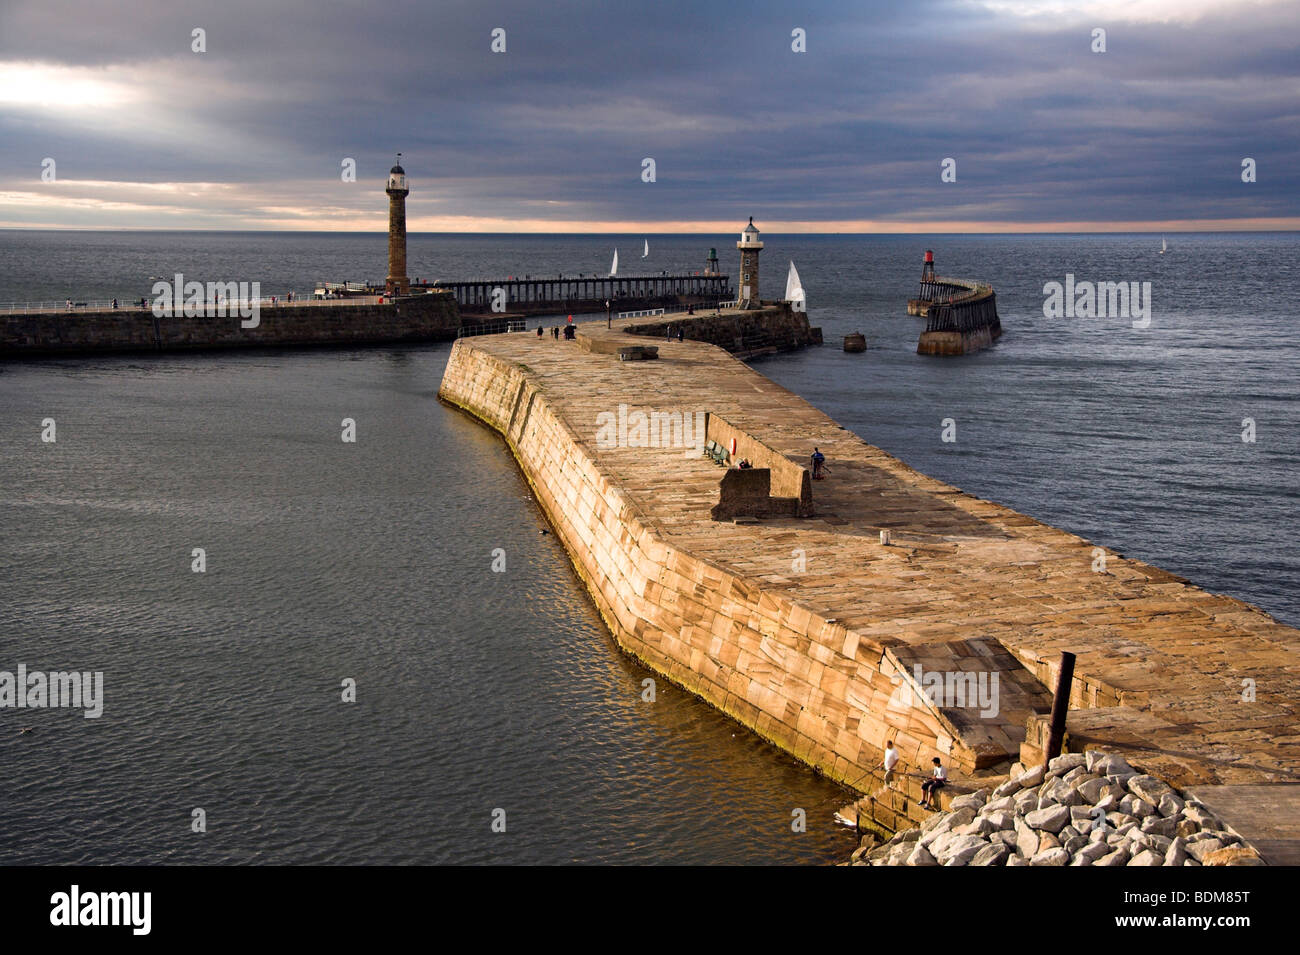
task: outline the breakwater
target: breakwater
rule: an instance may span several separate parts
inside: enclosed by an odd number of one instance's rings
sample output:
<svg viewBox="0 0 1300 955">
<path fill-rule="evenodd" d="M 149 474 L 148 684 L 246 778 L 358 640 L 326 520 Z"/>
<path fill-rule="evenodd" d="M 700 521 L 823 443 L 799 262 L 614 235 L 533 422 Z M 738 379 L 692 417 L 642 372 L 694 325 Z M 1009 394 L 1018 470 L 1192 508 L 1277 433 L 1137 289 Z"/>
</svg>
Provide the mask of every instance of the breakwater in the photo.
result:
<svg viewBox="0 0 1300 955">
<path fill-rule="evenodd" d="M 623 649 L 830 777 L 870 795 L 864 821 L 894 830 L 919 819 L 917 775 L 939 756 L 954 779 L 941 801 L 1007 773 L 1014 761 L 1035 759 L 1061 650 L 1077 654 L 1068 731 L 1119 752 L 1142 751 L 1142 764 L 1177 785 L 1249 785 L 1300 778 L 1300 731 L 1288 687 L 1300 633 L 1239 600 L 1206 592 L 1156 568 L 1111 553 L 1100 573 L 1092 543 L 918 473 L 841 428 L 828 417 L 723 351 L 703 342 L 663 342 L 656 361 L 618 361 L 617 346 L 639 344 L 630 319 L 607 331 L 601 322 L 583 325 L 579 334 L 608 341 L 608 350 L 519 335 L 460 340 L 449 360 L 439 395 L 503 434 L 607 625 Z M 620 406 L 708 414 L 710 433 L 724 426 L 787 461 L 769 471 L 802 470 L 814 445 L 827 455 L 832 475 L 811 485 L 811 505 L 732 522 L 713 519 L 728 471 L 690 449 L 629 441 L 610 447 L 598 440 L 598 422 Z M 887 782 L 876 772 L 886 741 L 893 739 L 909 772 Z M 1244 675 L 1256 687 L 1247 701 L 1240 691 Z"/>
<path fill-rule="evenodd" d="M 962 279 L 940 277 L 922 281 L 920 298 L 908 301 L 908 314 L 927 318 L 927 324 L 918 341 L 917 353 L 931 355 L 963 355 L 989 347 L 1003 334 L 996 306 L 996 297 L 992 287 L 984 283 Z"/>
<path fill-rule="evenodd" d="M 343 300 L 328 303 L 306 302 L 261 307 L 255 327 L 244 327 L 237 315 L 212 317 L 165 313 L 161 316 L 141 307 L 89 310 L 84 309 L 0 315 L 0 359 L 100 353 L 163 352 L 269 347 L 350 346 L 429 342 L 455 339 L 461 320 L 453 296 L 435 293 L 408 296 L 379 304 Z"/>
<path fill-rule="evenodd" d="M 731 309 L 693 315 L 680 313 L 645 319 L 630 319 L 620 326 L 625 333 L 655 338 L 675 337 L 680 329 L 683 339 L 712 344 L 741 357 L 750 358 L 787 351 L 822 343 L 822 330 L 818 327 L 809 325 L 806 313 L 795 311 L 786 302 L 770 302 L 757 309 L 739 310 Z"/>
<path fill-rule="evenodd" d="M 956 278 L 936 276 L 933 250 L 926 250 L 918 297 L 908 301 L 908 314 L 926 318 L 928 323 L 918 339 L 917 353 L 929 355 L 962 355 L 990 347 L 1003 333 L 996 307 L 996 297 L 992 287 L 985 283 Z"/>
</svg>

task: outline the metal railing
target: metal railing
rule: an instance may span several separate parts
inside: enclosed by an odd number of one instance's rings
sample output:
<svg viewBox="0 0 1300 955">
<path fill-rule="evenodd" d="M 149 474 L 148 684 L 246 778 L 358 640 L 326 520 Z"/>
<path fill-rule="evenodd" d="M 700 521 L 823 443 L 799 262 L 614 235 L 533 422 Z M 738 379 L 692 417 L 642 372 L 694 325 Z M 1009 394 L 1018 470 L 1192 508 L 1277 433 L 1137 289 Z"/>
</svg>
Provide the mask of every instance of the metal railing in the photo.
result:
<svg viewBox="0 0 1300 955">
<path fill-rule="evenodd" d="M 223 310 L 232 312 L 241 308 L 248 309 L 255 304 L 259 308 L 287 308 L 350 305 L 379 305 L 385 298 L 379 295 L 342 297 L 333 299 L 300 298 L 296 296 L 292 301 L 277 295 L 261 297 L 255 300 L 238 300 L 206 301 L 198 306 L 201 314 L 215 314 Z M 112 300 L 45 302 L 0 303 L 0 314 L 26 314 L 77 313 L 119 310 L 156 311 L 151 301 L 146 299 L 143 306 L 140 299 L 130 300 L 118 299 L 116 306 Z M 178 305 L 160 309 L 157 314 L 168 315 L 183 314 L 187 306 L 183 302 Z"/>
<path fill-rule="evenodd" d="M 652 309 L 624 312 L 620 312 L 614 317 L 623 318 L 631 318 L 660 315 L 665 314 L 665 308 Z"/>
<path fill-rule="evenodd" d="M 371 305 L 384 303 L 391 300 L 382 295 L 349 295 L 344 297 L 334 298 L 306 298 L 287 301 L 278 297 L 274 307 L 300 307 L 359 304 Z M 268 305 L 267 299 L 260 300 L 263 305 Z"/>
<path fill-rule="evenodd" d="M 980 284 L 969 294 L 946 302 L 931 303 L 925 332 L 967 332 L 986 327 L 1001 326 L 997 313 L 995 295 L 991 287 Z"/>
<path fill-rule="evenodd" d="M 0 314 L 45 313 L 58 312 L 113 310 L 113 300 L 97 301 L 66 301 L 20 302 L 0 303 Z M 117 307 L 141 309 L 140 300 L 128 301 L 119 299 Z"/>
<path fill-rule="evenodd" d="M 422 288 L 427 286 L 447 287 L 459 284 L 491 284 L 565 282 L 610 282 L 643 281 L 670 279 L 704 279 L 713 284 L 729 277 L 722 273 L 709 273 L 698 271 L 677 272 L 666 270 L 654 273 L 619 275 L 612 276 L 607 273 L 590 273 L 538 274 L 460 278 L 420 279 L 418 283 L 412 279 L 412 285 Z"/>
<path fill-rule="evenodd" d="M 483 335 L 526 331 L 526 321 L 514 319 L 460 326 L 456 337 L 472 337 Z"/>
</svg>

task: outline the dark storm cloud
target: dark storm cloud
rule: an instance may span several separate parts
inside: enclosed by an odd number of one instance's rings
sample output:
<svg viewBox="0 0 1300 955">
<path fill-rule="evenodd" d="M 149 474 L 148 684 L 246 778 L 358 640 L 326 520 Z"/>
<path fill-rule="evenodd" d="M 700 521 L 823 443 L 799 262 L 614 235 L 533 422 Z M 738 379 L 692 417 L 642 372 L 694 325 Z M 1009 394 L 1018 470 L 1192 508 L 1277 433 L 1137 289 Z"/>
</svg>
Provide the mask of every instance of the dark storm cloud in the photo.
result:
<svg viewBox="0 0 1300 955">
<path fill-rule="evenodd" d="M 209 4 L 18 1 L 0 9 L 0 61 L 35 61 L 100 69 L 106 77 L 134 69 L 154 102 L 106 127 L 89 115 L 42 116 L 0 104 L 0 156 L 6 184 L 52 155 L 80 179 L 244 184 L 300 202 L 338 175 L 340 157 L 353 156 L 366 182 L 381 176 L 399 148 L 413 179 L 412 214 L 641 220 L 732 219 L 748 208 L 771 220 L 1036 221 L 1291 216 L 1299 214 L 1296 16 L 1294 5 L 1244 5 L 1189 21 L 1137 22 L 1019 17 L 964 3 L 362 3 L 349 0 Z M 1237 174 L 1244 155 L 1259 160 L 1260 182 L 1244 187 Z M 939 162 L 950 155 L 958 162 L 958 183 L 940 184 Z M 1092 25 L 1108 28 L 1108 53 L 1089 52 Z M 325 201 L 374 212 L 375 200 L 331 195 Z M 506 29 L 508 53 L 489 53 L 490 31 Z M 791 53 L 792 28 L 807 29 L 808 53 Z M 208 53 L 190 52 L 190 30 L 206 29 Z M 641 183 L 640 162 L 655 158 L 659 182 Z"/>
</svg>

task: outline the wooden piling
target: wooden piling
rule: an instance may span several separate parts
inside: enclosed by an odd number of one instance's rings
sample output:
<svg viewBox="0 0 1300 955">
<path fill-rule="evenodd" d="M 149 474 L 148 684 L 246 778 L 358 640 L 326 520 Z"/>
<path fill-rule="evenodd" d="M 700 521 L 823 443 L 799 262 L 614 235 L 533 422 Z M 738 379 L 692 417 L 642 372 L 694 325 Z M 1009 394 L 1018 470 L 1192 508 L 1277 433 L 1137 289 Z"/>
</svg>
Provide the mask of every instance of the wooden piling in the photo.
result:
<svg viewBox="0 0 1300 955">
<path fill-rule="evenodd" d="M 1060 754 L 1066 726 L 1066 720 L 1075 664 L 1075 654 L 1067 651 L 1062 651 L 1053 702 L 1049 732 L 1044 761 L 1045 765 Z"/>
</svg>

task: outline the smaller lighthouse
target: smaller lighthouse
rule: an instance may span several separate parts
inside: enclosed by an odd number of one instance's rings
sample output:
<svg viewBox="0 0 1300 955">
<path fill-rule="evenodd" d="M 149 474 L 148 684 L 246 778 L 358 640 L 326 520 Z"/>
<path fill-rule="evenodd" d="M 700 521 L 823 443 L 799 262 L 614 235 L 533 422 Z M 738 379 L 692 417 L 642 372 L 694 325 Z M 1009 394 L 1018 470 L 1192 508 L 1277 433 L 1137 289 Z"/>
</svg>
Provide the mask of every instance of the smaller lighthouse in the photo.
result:
<svg viewBox="0 0 1300 955">
<path fill-rule="evenodd" d="M 748 225 L 741 234 L 737 246 L 741 253 L 739 308 L 744 309 L 756 309 L 761 307 L 759 291 L 759 254 L 763 247 L 759 232 L 753 223 L 751 215 Z"/>
<path fill-rule="evenodd" d="M 705 275 L 715 275 L 720 274 L 719 263 L 716 248 L 710 248 L 708 257 L 706 261 Z"/>
<path fill-rule="evenodd" d="M 410 286 L 407 269 L 405 199 L 410 194 L 406 174 L 400 163 L 400 153 L 398 153 L 398 162 L 391 168 L 385 192 L 389 195 L 388 274 L 385 283 L 386 296 L 409 294 Z"/>
</svg>

